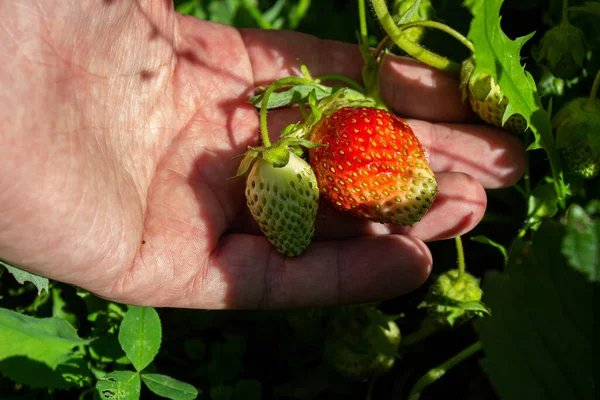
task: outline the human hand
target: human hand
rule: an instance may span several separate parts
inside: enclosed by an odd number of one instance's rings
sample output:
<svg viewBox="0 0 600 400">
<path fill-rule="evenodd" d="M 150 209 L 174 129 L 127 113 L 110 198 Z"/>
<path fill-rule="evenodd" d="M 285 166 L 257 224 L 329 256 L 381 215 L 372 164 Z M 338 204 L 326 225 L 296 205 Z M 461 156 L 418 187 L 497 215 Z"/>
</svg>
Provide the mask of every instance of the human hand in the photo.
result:
<svg viewBox="0 0 600 400">
<path fill-rule="evenodd" d="M 523 174 L 525 149 L 516 137 L 495 128 L 470 124 L 472 113 L 461 103 L 455 79 L 412 61 L 392 56 L 383 64 L 381 86 L 383 99 L 409 122 L 421 140 L 438 181 L 439 193 L 429 213 L 413 228 L 383 225 L 342 216 L 325 205 L 320 206 L 314 243 L 300 257 L 284 258 L 271 247 L 246 210 L 242 179 L 233 179 L 240 159 L 232 159 L 259 142 L 258 113 L 247 101 L 254 87 L 267 84 L 280 77 L 296 74 L 301 59 L 315 75 L 337 73 L 359 79 L 362 60 L 356 45 L 324 41 L 298 33 L 236 29 L 175 14 L 169 1 L 81 1 L 70 4 L 49 0 L 44 2 L 24 1 L 17 8 L 7 3 L 0 4 L 4 28 L 0 42 L 1 108 L 0 146 L 4 149 L 0 172 L 0 258 L 30 271 L 83 288 L 108 299 L 131 304 L 199 308 L 272 308 L 326 305 L 384 299 L 415 289 L 428 277 L 433 262 L 425 242 L 449 238 L 466 233 L 480 221 L 486 206 L 485 188 L 508 187 Z M 299 115 L 288 109 L 269 113 L 270 132 L 274 134 Z"/>
</svg>

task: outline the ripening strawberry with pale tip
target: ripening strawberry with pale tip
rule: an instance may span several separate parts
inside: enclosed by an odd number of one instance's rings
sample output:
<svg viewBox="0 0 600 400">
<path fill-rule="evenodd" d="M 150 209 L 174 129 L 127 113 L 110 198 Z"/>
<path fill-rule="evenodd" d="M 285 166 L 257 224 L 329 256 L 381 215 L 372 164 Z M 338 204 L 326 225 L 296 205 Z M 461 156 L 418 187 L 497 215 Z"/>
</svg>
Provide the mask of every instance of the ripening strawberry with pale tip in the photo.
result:
<svg viewBox="0 0 600 400">
<path fill-rule="evenodd" d="M 336 209 L 354 216 L 368 219 L 379 222 L 411 226 L 418 222 L 431 206 L 437 192 L 437 184 L 424 153 L 422 146 L 409 125 L 400 118 L 387 111 L 370 107 L 344 107 L 321 119 L 312 129 L 310 141 L 322 145 L 310 150 L 311 165 L 315 171 L 321 194 L 331 202 Z"/>
</svg>

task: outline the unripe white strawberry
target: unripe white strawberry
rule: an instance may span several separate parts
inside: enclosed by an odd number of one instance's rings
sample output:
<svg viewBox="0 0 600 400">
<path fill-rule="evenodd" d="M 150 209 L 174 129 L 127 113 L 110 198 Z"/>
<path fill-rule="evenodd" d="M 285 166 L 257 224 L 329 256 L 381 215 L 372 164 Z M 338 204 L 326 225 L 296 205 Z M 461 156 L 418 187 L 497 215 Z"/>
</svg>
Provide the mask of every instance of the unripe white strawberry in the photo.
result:
<svg viewBox="0 0 600 400">
<path fill-rule="evenodd" d="M 314 234 L 314 227 L 318 205 L 319 191 L 315 175 L 308 163 L 294 153 L 290 152 L 289 159 L 283 167 L 276 167 L 262 156 L 258 156 L 253 165 L 247 178 L 245 193 L 248 207 L 263 233 L 280 253 L 290 257 L 299 255 L 308 247 Z"/>
</svg>

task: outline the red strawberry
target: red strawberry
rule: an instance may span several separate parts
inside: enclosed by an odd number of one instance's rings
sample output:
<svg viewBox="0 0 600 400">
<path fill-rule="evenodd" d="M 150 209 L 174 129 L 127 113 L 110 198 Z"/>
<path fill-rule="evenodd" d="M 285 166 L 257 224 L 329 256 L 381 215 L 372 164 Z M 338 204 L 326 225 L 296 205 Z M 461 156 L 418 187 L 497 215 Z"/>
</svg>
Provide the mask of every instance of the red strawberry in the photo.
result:
<svg viewBox="0 0 600 400">
<path fill-rule="evenodd" d="M 312 130 L 310 140 L 323 146 L 310 150 L 311 165 L 315 171 L 321 194 L 326 198 L 340 211 L 379 222 L 406 225 L 413 225 L 420 220 L 430 207 L 437 191 L 437 184 L 419 141 L 409 126 L 400 118 L 386 111 L 368 107 L 345 107 L 321 119 Z"/>
</svg>

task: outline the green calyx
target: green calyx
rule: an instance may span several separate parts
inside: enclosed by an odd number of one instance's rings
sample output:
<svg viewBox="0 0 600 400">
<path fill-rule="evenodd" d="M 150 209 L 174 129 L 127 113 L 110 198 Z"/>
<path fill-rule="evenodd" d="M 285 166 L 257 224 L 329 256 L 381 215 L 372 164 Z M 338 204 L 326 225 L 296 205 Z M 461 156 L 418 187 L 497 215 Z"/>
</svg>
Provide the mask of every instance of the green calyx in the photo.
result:
<svg viewBox="0 0 600 400">
<path fill-rule="evenodd" d="M 262 159 L 276 168 L 283 168 L 289 163 L 291 153 L 301 157 L 304 153 L 303 148 L 315 148 L 321 145 L 314 143 L 302 138 L 292 137 L 284 137 L 267 147 L 249 147 L 242 160 L 239 165 L 236 177 L 244 175 L 249 171 L 254 163 L 258 159 Z M 292 130 L 296 125 L 292 125 Z"/>
<path fill-rule="evenodd" d="M 290 134 L 290 135 L 308 140 L 313 129 L 319 121 L 331 115 L 343 107 L 367 107 L 382 108 L 374 98 L 362 94 L 351 89 L 341 89 L 335 93 L 322 99 L 318 104 L 311 107 L 313 111 L 303 124 L 299 126 L 297 131 Z"/>
<path fill-rule="evenodd" d="M 584 32 L 579 28 L 570 24 L 567 20 L 547 31 L 544 35 L 540 43 L 539 52 L 536 57 L 538 62 L 546 66 L 554 76 L 564 79 L 574 78 L 582 69 L 587 47 Z"/>
<path fill-rule="evenodd" d="M 435 281 L 430 288 L 425 300 L 419 307 L 428 309 L 431 317 L 439 323 L 443 325 L 453 326 L 467 321 L 476 315 L 481 316 L 485 314 L 489 314 L 489 310 L 481 301 L 483 292 L 479 284 L 479 279 L 466 272 L 462 272 L 458 269 L 454 269 L 448 271 L 437 277 Z"/>
</svg>

